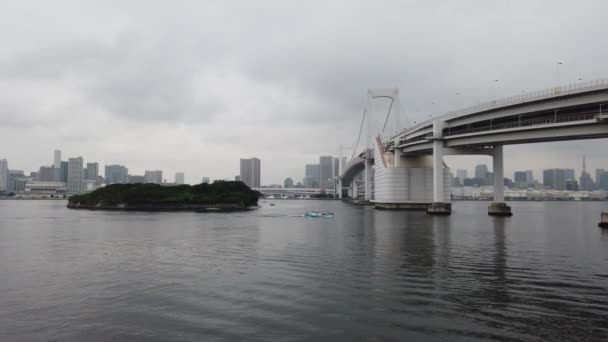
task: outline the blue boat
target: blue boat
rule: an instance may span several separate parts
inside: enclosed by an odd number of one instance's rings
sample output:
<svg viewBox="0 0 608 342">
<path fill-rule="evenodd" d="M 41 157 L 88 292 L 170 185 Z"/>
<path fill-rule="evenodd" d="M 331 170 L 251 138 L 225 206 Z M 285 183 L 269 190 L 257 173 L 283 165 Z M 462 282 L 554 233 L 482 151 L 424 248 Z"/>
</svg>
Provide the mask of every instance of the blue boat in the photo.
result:
<svg viewBox="0 0 608 342">
<path fill-rule="evenodd" d="M 311 212 L 307 212 L 303 215 L 306 217 L 315 217 L 328 218 L 332 218 L 334 217 L 334 213 L 330 212 L 321 212 L 313 211 Z"/>
</svg>

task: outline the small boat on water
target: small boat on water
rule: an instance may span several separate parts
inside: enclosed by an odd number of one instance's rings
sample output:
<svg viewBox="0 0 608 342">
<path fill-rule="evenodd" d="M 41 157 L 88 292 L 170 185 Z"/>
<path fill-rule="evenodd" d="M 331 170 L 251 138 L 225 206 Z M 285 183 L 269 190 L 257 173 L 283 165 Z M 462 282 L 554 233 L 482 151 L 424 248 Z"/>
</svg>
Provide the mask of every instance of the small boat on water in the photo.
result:
<svg viewBox="0 0 608 342">
<path fill-rule="evenodd" d="M 271 203 L 268 205 L 272 206 L 275 206 L 275 203 Z"/>
<path fill-rule="evenodd" d="M 334 217 L 334 213 L 330 212 L 324 212 L 310 211 L 312 212 L 307 212 L 303 215 L 306 217 L 315 217 L 328 218 L 332 218 Z"/>
</svg>

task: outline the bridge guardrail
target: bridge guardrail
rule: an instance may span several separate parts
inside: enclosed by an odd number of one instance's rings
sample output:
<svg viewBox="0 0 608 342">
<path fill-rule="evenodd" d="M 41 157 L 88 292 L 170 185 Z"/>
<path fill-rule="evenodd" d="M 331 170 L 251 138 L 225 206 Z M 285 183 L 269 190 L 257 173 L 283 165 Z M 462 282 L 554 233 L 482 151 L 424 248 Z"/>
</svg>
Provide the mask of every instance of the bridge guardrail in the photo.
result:
<svg viewBox="0 0 608 342">
<path fill-rule="evenodd" d="M 508 106 L 511 105 L 520 104 L 567 95 L 569 95 L 596 90 L 604 89 L 608 89 L 608 79 L 600 79 L 589 81 L 576 83 L 527 92 L 521 94 L 494 100 L 457 110 L 450 111 L 438 117 L 448 120 L 451 118 L 466 114 L 470 114 Z M 424 122 L 405 129 L 400 133 L 395 136 L 398 136 L 415 127 L 422 127 L 428 125 L 428 122 Z"/>
<path fill-rule="evenodd" d="M 539 119 L 523 120 L 518 122 L 505 124 L 492 125 L 453 132 L 449 132 L 444 136 L 451 136 L 474 133 L 486 131 L 490 131 L 504 129 L 525 127 L 534 126 L 539 126 L 558 123 L 592 120 L 600 114 L 597 111 L 592 113 L 584 113 L 566 116 L 556 117 L 558 118 Z"/>
</svg>

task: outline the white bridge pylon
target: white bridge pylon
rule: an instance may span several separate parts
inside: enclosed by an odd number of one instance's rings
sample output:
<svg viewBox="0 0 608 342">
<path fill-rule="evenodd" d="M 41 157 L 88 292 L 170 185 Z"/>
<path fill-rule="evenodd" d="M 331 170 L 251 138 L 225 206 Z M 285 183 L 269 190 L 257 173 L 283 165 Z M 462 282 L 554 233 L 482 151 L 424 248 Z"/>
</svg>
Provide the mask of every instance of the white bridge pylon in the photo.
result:
<svg viewBox="0 0 608 342">
<path fill-rule="evenodd" d="M 395 135 L 400 129 L 400 113 L 401 105 L 399 95 L 399 89 L 395 87 L 396 88 L 369 88 L 367 92 L 367 99 L 365 108 L 366 132 L 366 148 L 369 149 L 373 148 L 374 138 L 379 134 L 384 136 L 389 120 L 392 119 L 392 126 L 387 133 L 391 136 Z M 391 100 L 386 117 L 381 117 L 378 127 L 373 127 L 374 105 L 374 99 L 386 98 Z"/>
</svg>

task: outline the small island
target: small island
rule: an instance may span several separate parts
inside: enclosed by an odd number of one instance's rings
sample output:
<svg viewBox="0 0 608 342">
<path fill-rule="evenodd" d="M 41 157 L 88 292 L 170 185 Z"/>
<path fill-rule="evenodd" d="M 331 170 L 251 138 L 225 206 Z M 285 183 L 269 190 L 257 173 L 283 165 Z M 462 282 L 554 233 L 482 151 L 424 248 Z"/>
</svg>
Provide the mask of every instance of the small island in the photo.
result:
<svg viewBox="0 0 608 342">
<path fill-rule="evenodd" d="M 114 184 L 103 187 L 89 193 L 71 196 L 67 205 L 68 208 L 75 209 L 104 210 L 134 210 L 157 211 L 225 211 L 246 210 L 257 206 L 260 193 L 251 189 L 241 181 L 218 181 L 211 184 L 206 183 L 195 185 L 162 186 L 158 184 Z"/>
</svg>

